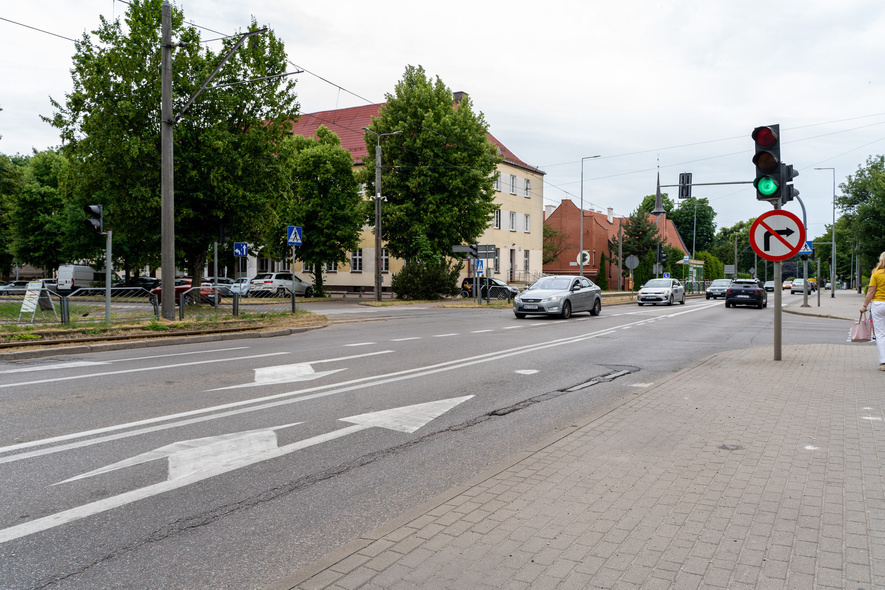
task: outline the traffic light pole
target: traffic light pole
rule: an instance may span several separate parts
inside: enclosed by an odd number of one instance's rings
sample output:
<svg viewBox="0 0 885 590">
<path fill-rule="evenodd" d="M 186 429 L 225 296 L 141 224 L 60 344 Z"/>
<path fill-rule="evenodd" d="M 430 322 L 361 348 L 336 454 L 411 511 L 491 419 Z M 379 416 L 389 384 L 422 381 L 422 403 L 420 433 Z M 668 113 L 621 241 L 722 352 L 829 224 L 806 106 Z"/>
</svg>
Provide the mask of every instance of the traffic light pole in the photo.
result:
<svg viewBox="0 0 885 590">
<path fill-rule="evenodd" d="M 112 258 L 112 231 L 108 230 L 106 233 L 106 252 L 105 277 L 106 281 L 105 296 L 105 322 L 110 325 L 111 316 L 110 312 L 111 304 L 111 286 L 112 268 L 111 264 Z"/>
</svg>

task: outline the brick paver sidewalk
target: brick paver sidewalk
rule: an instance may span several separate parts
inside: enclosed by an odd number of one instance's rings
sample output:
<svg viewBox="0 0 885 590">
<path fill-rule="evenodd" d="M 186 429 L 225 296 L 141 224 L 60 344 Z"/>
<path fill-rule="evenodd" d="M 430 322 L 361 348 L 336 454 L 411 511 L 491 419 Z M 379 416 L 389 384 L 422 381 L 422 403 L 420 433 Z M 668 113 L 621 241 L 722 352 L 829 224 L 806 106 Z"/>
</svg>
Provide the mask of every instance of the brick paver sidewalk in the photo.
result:
<svg viewBox="0 0 885 590">
<path fill-rule="evenodd" d="M 401 519 L 371 533 L 274 586 L 278 588 L 731 588 L 885 588 L 885 403 L 885 375 L 876 368 L 874 350 L 864 344 L 784 346 L 782 362 L 772 361 L 771 347 L 717 354 L 560 436 Z"/>
</svg>

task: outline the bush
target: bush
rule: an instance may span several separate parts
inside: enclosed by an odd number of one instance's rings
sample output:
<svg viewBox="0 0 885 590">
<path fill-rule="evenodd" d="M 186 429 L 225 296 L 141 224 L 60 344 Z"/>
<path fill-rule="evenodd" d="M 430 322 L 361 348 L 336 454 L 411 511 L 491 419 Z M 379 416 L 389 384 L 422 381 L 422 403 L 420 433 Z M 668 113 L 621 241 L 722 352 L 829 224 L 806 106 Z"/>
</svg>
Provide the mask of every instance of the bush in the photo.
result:
<svg viewBox="0 0 885 590">
<path fill-rule="evenodd" d="M 425 261 L 412 261 L 405 265 L 402 271 L 393 275 L 392 280 L 392 290 L 400 299 L 438 299 L 442 295 L 448 295 L 453 296 L 459 293 L 458 279 L 463 265 L 460 261 L 447 261 L 444 257 Z"/>
</svg>

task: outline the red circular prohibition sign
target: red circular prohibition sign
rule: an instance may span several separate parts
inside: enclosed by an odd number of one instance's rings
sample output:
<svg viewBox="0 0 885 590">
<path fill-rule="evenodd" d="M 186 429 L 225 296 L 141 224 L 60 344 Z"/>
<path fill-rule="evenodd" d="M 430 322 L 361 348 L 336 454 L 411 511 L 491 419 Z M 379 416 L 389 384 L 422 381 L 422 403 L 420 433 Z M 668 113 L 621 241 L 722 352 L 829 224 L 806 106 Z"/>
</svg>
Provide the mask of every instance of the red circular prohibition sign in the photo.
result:
<svg viewBox="0 0 885 590">
<path fill-rule="evenodd" d="M 782 261 L 790 259 L 797 254 L 805 244 L 806 234 L 804 226 L 797 216 L 786 210 L 774 210 L 765 213 L 757 218 L 751 226 L 749 233 L 750 244 L 756 253 L 761 257 L 770 261 Z"/>
</svg>

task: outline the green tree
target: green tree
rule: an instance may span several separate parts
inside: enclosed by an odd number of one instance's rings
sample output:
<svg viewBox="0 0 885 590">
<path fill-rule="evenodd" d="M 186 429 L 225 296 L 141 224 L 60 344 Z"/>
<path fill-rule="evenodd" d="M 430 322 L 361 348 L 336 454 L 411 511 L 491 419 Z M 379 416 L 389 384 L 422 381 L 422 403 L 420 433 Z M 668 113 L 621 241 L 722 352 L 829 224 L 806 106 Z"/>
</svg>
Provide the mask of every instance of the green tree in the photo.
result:
<svg viewBox="0 0 885 590">
<path fill-rule="evenodd" d="M 100 27 L 77 42 L 73 70 L 73 90 L 62 104 L 54 100 L 55 115 L 48 121 L 60 130 L 66 154 L 71 161 L 71 199 L 79 204 L 104 204 L 106 228 L 114 231 L 114 251 L 125 258 L 127 267 L 159 262 L 160 210 L 160 120 L 161 64 L 160 35 L 161 0 L 133 0 L 122 21 L 101 19 Z M 293 80 L 283 77 L 203 91 L 175 125 L 175 212 L 177 263 L 195 274 L 202 272 L 208 249 L 224 228 L 239 241 L 262 242 L 278 227 L 275 203 L 288 190 L 289 178 L 278 150 L 291 129 L 287 123 L 297 112 Z M 227 39 L 218 55 L 202 45 L 197 29 L 185 26 L 183 13 L 173 7 L 172 36 L 186 44 L 173 52 L 175 112 L 180 114 L 187 99 L 195 93 L 236 39 Z M 284 45 L 270 32 L 249 37 L 212 82 L 218 85 L 272 76 L 286 71 Z M 259 28 L 253 20 L 248 30 Z"/>
<path fill-rule="evenodd" d="M 28 158 L 22 171 L 20 189 L 6 197 L 8 208 L 7 218 L 9 237 L 9 250 L 18 264 L 29 264 L 42 269 L 49 275 L 65 260 L 65 236 L 67 232 L 69 216 L 66 202 L 61 193 L 60 186 L 69 166 L 67 159 L 55 152 L 45 151 Z"/>
<path fill-rule="evenodd" d="M 645 196 L 637 209 L 650 215 L 654 210 L 656 202 L 656 194 Z M 669 218 L 670 213 L 675 209 L 675 205 L 672 199 L 670 199 L 667 193 L 662 193 L 662 205 Z"/>
<path fill-rule="evenodd" d="M 741 221 L 730 227 L 720 228 L 715 237 L 712 253 L 725 264 L 737 264 L 739 271 L 745 272 L 754 266 L 754 253 L 749 243 L 749 230 L 755 218 Z M 737 251 L 737 261 L 735 261 L 735 251 Z"/>
<path fill-rule="evenodd" d="M 349 151 L 341 146 L 338 136 L 321 125 L 316 132 L 316 139 L 296 136 L 289 140 L 295 147 L 290 162 L 292 173 L 292 199 L 287 209 L 286 222 L 303 227 L 303 244 L 295 249 L 296 257 L 313 268 L 315 291 L 316 296 L 324 296 L 322 268 L 325 263 L 345 263 L 348 252 L 358 248 L 365 207 L 353 169 L 353 160 Z M 281 226 L 279 235 L 283 236 L 285 232 Z"/>
<path fill-rule="evenodd" d="M 680 202 L 679 208 L 669 211 L 668 218 L 672 220 L 688 248 L 695 252 L 709 249 L 714 241 L 716 228 L 714 220 L 716 215 L 707 198 L 692 198 Z"/>
<path fill-rule="evenodd" d="M 608 266 L 609 262 L 604 251 L 600 254 L 599 271 L 596 276 L 596 284 L 604 291 L 609 290 L 608 277 Z"/>
<path fill-rule="evenodd" d="M 703 278 L 710 281 L 721 278 L 725 278 L 724 273 L 724 266 L 721 260 L 711 253 L 707 251 L 701 251 L 696 253 L 696 259 L 704 261 L 704 267 Z"/>
<path fill-rule="evenodd" d="M 885 233 L 882 228 L 885 227 L 885 156 L 868 157 L 865 167 L 859 167 L 856 173 L 839 186 L 843 194 L 836 199 L 840 209 L 848 214 L 848 222 L 850 231 L 857 243 L 857 251 L 863 269 L 870 269 L 875 265 L 881 252 L 885 251 Z"/>
<path fill-rule="evenodd" d="M 624 223 L 623 236 L 624 234 L 623 254 L 625 258 L 630 255 L 634 255 L 638 257 L 642 260 L 646 253 L 654 249 L 659 239 L 659 231 L 652 218 L 645 212 L 638 208 L 628 217 Z"/>
<path fill-rule="evenodd" d="M 494 202 L 494 174 L 499 158 L 487 135 L 487 125 L 482 114 L 474 112 L 470 98 L 464 98 L 455 106 L 451 92 L 438 77 L 435 82 L 428 79 L 422 67 L 408 66 L 393 94 L 386 94 L 387 101 L 365 135 L 367 150 L 372 154 L 380 134 L 399 132 L 382 138 L 382 193 L 386 200 L 383 204 L 382 236 L 391 254 L 407 260 L 417 259 L 422 249 L 439 256 L 450 254 L 452 245 L 474 243 L 488 227 L 497 206 Z M 366 166 L 362 178 L 368 186 L 367 193 L 374 194 L 374 166 Z"/>
<path fill-rule="evenodd" d="M 0 155 L 0 276 L 10 273 L 14 260 L 12 248 L 13 233 L 11 225 L 13 220 L 11 212 L 13 201 L 19 194 L 22 188 L 22 177 L 21 170 L 13 164 L 11 160 L 4 155 Z"/>
</svg>

